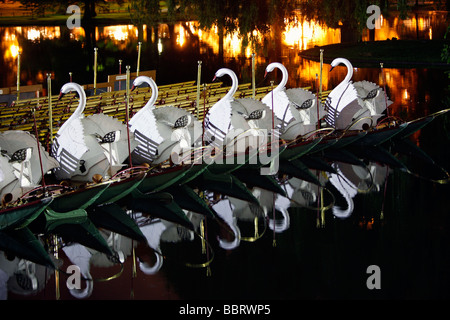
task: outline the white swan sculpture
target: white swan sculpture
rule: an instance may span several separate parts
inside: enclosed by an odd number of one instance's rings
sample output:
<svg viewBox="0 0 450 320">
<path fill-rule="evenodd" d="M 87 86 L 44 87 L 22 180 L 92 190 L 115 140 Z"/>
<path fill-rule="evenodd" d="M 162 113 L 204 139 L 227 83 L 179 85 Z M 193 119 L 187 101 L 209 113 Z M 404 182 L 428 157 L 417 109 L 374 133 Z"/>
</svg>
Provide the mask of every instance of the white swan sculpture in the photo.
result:
<svg viewBox="0 0 450 320">
<path fill-rule="evenodd" d="M 353 121 L 355 114 L 363 110 L 363 104 L 351 80 L 353 75 L 353 68 L 350 62 L 344 58 L 337 58 L 332 61 L 330 72 L 337 66 L 342 63 L 347 67 L 347 74 L 343 81 L 330 92 L 325 102 L 327 113 L 326 122 L 331 126 L 337 129 L 346 129 Z M 366 120 L 366 121 L 358 123 L 361 127 L 368 122 L 370 126 L 370 121 Z M 357 129 L 355 126 L 353 129 Z"/>
<path fill-rule="evenodd" d="M 229 144 L 235 144 L 240 139 L 246 139 L 260 137 L 256 140 L 257 146 L 253 142 L 249 142 L 254 147 L 258 147 L 263 144 L 267 143 L 267 134 L 272 131 L 272 111 L 268 106 L 257 100 L 251 99 L 233 99 L 238 87 L 238 79 L 235 73 L 231 69 L 225 68 L 221 68 L 216 73 L 213 81 L 217 78 L 226 75 L 230 76 L 232 81 L 231 87 L 227 94 L 211 107 L 205 118 L 205 128 L 204 137 L 205 145 L 211 145 L 220 148 Z M 274 129 L 278 124 L 278 120 L 274 118 Z"/>
<path fill-rule="evenodd" d="M 280 122 L 279 128 L 282 139 L 292 140 L 316 129 L 318 121 L 323 118 L 326 114 L 325 110 L 322 104 L 312 92 L 299 88 L 286 89 L 285 87 L 288 80 L 288 72 L 285 66 L 278 62 L 272 62 L 266 68 L 266 75 L 277 67 L 282 73 L 282 79 L 277 87 L 267 94 L 261 101 L 273 109 L 274 113 Z"/>
<path fill-rule="evenodd" d="M 151 78 L 144 76 L 139 76 L 133 81 L 133 86 L 136 87 L 146 83 L 152 88 L 152 96 L 143 108 L 136 113 L 130 121 L 131 128 L 140 144 L 133 154 L 133 161 L 140 163 L 144 162 L 157 164 L 165 161 L 169 159 L 173 152 L 186 154 L 191 151 L 193 146 L 201 144 L 202 124 L 191 114 L 185 110 L 172 106 L 167 106 L 155 108 L 154 104 L 158 95 L 158 89 L 155 82 Z"/>
<path fill-rule="evenodd" d="M 86 96 L 84 91 L 81 86 L 72 82 L 64 85 L 61 89 L 61 95 L 75 90 L 79 96 L 79 103 L 73 114 L 66 120 L 58 131 L 52 147 L 52 155 L 59 162 L 60 167 L 54 170 L 56 178 L 60 180 L 69 179 L 75 181 L 88 182 L 92 181 L 93 176 L 98 174 L 105 178 L 109 178 L 123 168 L 123 163 L 129 156 L 128 143 L 130 143 L 130 151 L 133 151 L 137 144 L 132 133 L 130 133 L 130 142 L 128 138 L 126 126 L 121 122 L 113 117 L 102 114 L 96 114 L 85 117 L 83 113 L 86 105 Z"/>
<path fill-rule="evenodd" d="M 148 84 L 152 91 L 152 95 L 143 108 L 142 108 L 129 120 L 130 131 L 134 133 L 135 137 L 139 144 L 133 152 L 132 155 L 132 160 L 134 164 L 152 163 L 158 154 L 158 147 L 164 140 L 157 127 L 157 121 L 154 113 L 155 109 L 154 103 L 155 103 L 158 96 L 158 88 L 153 79 L 145 76 L 138 76 L 133 82 L 133 89 L 144 84 Z"/>
<path fill-rule="evenodd" d="M 0 194 L 1 198 L 8 193 L 12 195 L 12 202 L 25 192 L 37 187 L 41 182 L 44 174 L 53 169 L 59 167 L 59 163 L 52 157 L 49 154 L 40 143 L 38 151 L 38 142 L 35 136 L 26 131 L 16 130 L 11 130 L 0 133 L 0 148 L 1 152 L 0 159 Z"/>
<path fill-rule="evenodd" d="M 233 97 L 237 90 L 238 86 L 238 80 L 236 75 L 231 69 L 222 68 L 217 71 L 213 80 L 214 81 L 217 77 L 221 77 L 228 74 L 232 80 L 232 84 L 230 90 L 216 103 L 211 107 L 205 117 L 203 138 L 205 145 L 211 145 L 220 148 L 224 146 L 227 134 L 231 128 L 231 119 L 232 109 L 231 102 L 234 98 Z"/>
<path fill-rule="evenodd" d="M 383 89 L 372 83 L 365 81 L 354 83 L 351 81 L 353 74 L 353 67 L 349 60 L 342 58 L 337 58 L 332 61 L 330 71 L 339 64 L 344 64 L 347 68 L 347 74 L 343 81 L 335 88 L 330 92 L 325 103 L 328 114 L 326 120 L 329 125 L 337 129 L 365 130 L 377 124 L 377 120 L 382 116 L 382 112 L 392 103 L 386 99 Z"/>
</svg>

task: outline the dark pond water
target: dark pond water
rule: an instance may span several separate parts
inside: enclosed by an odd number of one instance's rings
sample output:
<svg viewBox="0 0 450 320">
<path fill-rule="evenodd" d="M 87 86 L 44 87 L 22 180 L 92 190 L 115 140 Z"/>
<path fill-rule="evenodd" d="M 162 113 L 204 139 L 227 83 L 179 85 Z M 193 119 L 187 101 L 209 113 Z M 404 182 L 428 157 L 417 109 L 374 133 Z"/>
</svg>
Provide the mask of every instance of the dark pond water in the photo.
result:
<svg viewBox="0 0 450 320">
<path fill-rule="evenodd" d="M 115 239 L 115 246 L 124 252 L 126 259 L 122 267 L 107 262 L 104 257 L 97 256 L 91 260 L 90 273 L 95 278 L 105 278 L 120 272 L 120 276 L 109 281 L 95 282 L 89 299 L 378 299 L 449 299 L 450 271 L 450 211 L 448 201 L 450 186 L 433 181 L 439 174 L 431 174 L 421 160 L 399 155 L 400 159 L 411 169 L 407 172 L 373 163 L 360 167 L 334 163 L 352 183 L 344 197 L 338 186 L 329 181 L 322 190 L 313 184 L 296 179 L 289 181 L 294 191 L 291 202 L 286 206 L 287 214 L 270 209 L 275 195 L 259 190 L 255 192 L 267 206 L 266 216 L 248 204 L 232 199 L 225 199 L 216 204 L 218 211 L 240 231 L 241 239 L 237 244 L 219 223 L 208 220 L 204 226 L 209 246 L 205 246 L 199 235 L 191 235 L 158 221 L 146 226 L 156 235 L 161 234 L 160 249 L 165 257 L 162 267 L 156 274 L 146 274 L 138 265 L 133 277 L 132 240 L 122 237 Z M 45 74 L 53 71 L 54 93 L 69 79 L 69 72 L 73 72 L 74 82 L 92 83 L 93 38 L 99 48 L 99 82 L 106 81 L 106 75 L 119 73 L 118 59 L 136 68 L 137 31 L 131 26 L 107 26 L 94 29 L 91 40 L 81 31 L 71 33 L 64 27 L 33 28 L 29 27 L 0 28 L 3 55 L 0 87 L 15 86 L 14 40 L 22 49 L 21 84 L 45 83 Z M 202 82 L 209 82 L 218 68 L 226 66 L 236 71 L 241 82 L 251 82 L 251 51 L 242 56 L 239 42 L 231 37 L 226 42 L 223 62 L 218 57 L 214 32 L 203 33 L 199 39 L 194 38 L 179 23 L 172 28 L 162 24 L 156 33 L 145 32 L 140 70 L 156 69 L 158 85 L 196 79 L 198 59 L 202 61 Z M 392 114 L 411 120 L 447 108 L 449 78 L 441 69 L 385 69 L 385 82 L 392 105 Z M 265 65 L 276 60 L 286 65 L 290 75 L 288 87 L 307 86 L 317 88 L 316 75 L 321 71 L 318 63 L 302 59 L 297 55 L 298 49 L 340 41 L 339 31 L 309 25 L 312 35 L 297 36 L 293 42 L 287 35 L 279 55 L 269 46 L 256 55 L 256 82 L 258 86 L 268 85 L 269 79 L 263 79 Z M 403 22 L 394 17 L 386 19 L 377 39 L 396 38 L 442 38 L 447 24 L 446 13 L 427 13 Z M 449 118 L 440 117 L 412 137 L 413 141 L 434 159 L 438 167 L 450 170 L 450 143 Z M 34 295 L 10 292 L 10 299 L 55 299 L 55 279 L 53 274 L 40 270 L 42 278 L 47 278 L 45 289 Z M 346 70 L 340 67 L 329 73 L 329 65 L 324 65 L 323 90 L 332 89 L 344 78 Z M 383 83 L 380 68 L 357 68 L 354 74 L 353 81 L 366 80 Z M 368 266 L 378 266 L 381 273 L 381 289 L 368 289 Z M 142 261 L 155 262 L 154 251 L 136 246 L 135 253 Z M 65 286 L 65 277 L 61 277 L 60 288 L 61 299 L 75 299 Z M 71 264 L 62 248 L 59 253 L 64 268 Z M 219 239 L 235 245 L 232 249 L 224 250 Z M 194 268 L 187 264 L 199 264 L 212 260 L 208 267 Z M 334 201 L 334 207 L 320 210 L 321 193 L 325 208 Z M 277 220 L 277 230 L 273 230 L 273 215 Z M 317 172 L 317 176 L 325 179 L 324 173 Z"/>
</svg>

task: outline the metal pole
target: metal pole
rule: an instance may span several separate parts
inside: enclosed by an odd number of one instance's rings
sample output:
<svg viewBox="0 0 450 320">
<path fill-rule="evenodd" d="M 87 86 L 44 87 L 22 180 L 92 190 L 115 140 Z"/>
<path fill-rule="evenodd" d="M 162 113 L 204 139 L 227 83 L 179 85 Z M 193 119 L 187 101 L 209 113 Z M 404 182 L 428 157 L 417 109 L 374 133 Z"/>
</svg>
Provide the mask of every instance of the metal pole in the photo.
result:
<svg viewBox="0 0 450 320">
<path fill-rule="evenodd" d="M 122 62 L 122 60 L 119 60 L 119 76 L 121 74 Z M 119 81 L 119 92 L 121 89 L 121 81 Z"/>
<path fill-rule="evenodd" d="M 319 92 L 320 102 L 322 99 L 322 84 L 323 66 L 323 55 L 324 49 L 320 49 L 320 70 L 319 87 Z"/>
<path fill-rule="evenodd" d="M 58 300 L 60 299 L 60 282 L 59 273 L 58 269 L 55 269 L 54 273 L 55 277 L 55 299 Z M 54 249 L 53 247 L 54 253 L 53 251 L 55 259 L 59 259 L 58 248 L 58 240 L 56 235 L 53 235 L 52 239 L 53 241 Z"/>
<path fill-rule="evenodd" d="M 323 55 L 324 49 L 320 49 L 320 69 L 319 88 L 319 103 L 317 103 L 317 113 L 318 117 L 317 121 L 319 130 L 321 128 L 320 119 L 320 111 L 319 106 L 322 101 L 322 88 L 323 70 Z"/>
<path fill-rule="evenodd" d="M 49 123 L 50 139 L 51 143 L 53 140 L 53 128 L 52 109 L 52 98 L 51 79 L 51 74 L 49 73 L 47 73 L 47 86 L 48 94 L 49 118 Z"/>
<path fill-rule="evenodd" d="M 138 53 L 137 68 L 136 76 L 139 76 L 140 64 L 141 48 L 141 44 L 143 43 L 139 42 L 138 43 Z"/>
<path fill-rule="evenodd" d="M 94 48 L 94 96 L 96 93 L 96 89 L 97 85 L 96 87 L 97 81 L 97 56 L 98 48 Z"/>
<path fill-rule="evenodd" d="M 20 51 L 19 49 L 17 57 L 17 101 L 19 101 L 20 93 L 20 54 L 21 56 Z"/>
<path fill-rule="evenodd" d="M 130 67 L 128 64 L 126 67 L 126 110 L 128 115 L 129 98 L 129 93 L 130 75 Z"/>
<path fill-rule="evenodd" d="M 126 115 L 125 119 L 127 128 L 127 136 L 128 146 L 129 160 L 129 164 L 130 168 L 132 167 L 131 150 L 130 136 L 129 125 L 129 103 L 130 91 L 129 93 L 130 85 L 130 67 L 128 64 L 126 67 Z"/>
<path fill-rule="evenodd" d="M 201 75 L 201 68 L 202 62 L 200 59 L 198 62 L 197 85 L 197 98 L 196 107 L 197 119 L 199 118 L 199 114 L 200 98 L 200 93 Z"/>
<path fill-rule="evenodd" d="M 272 111 L 272 131 L 274 128 L 274 116 L 275 118 L 274 111 L 274 107 L 273 96 L 274 82 L 272 79 L 270 82 L 271 88 L 272 109 L 271 107 Z"/>
<path fill-rule="evenodd" d="M 254 100 L 256 96 L 255 79 L 255 53 L 252 53 L 252 97 Z"/>
<path fill-rule="evenodd" d="M 386 111 L 387 116 L 389 117 L 389 111 L 387 103 L 387 99 L 386 84 L 386 80 L 384 70 L 384 65 L 385 64 L 381 63 L 380 64 L 383 80 L 384 93 L 385 97 Z"/>
</svg>

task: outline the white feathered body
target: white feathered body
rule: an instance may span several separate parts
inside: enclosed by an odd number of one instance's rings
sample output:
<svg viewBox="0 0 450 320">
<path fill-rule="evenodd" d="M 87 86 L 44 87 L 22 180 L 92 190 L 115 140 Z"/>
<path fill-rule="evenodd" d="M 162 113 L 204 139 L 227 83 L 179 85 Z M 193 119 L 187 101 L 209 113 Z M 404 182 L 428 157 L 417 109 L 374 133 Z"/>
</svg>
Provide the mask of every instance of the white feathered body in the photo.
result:
<svg viewBox="0 0 450 320">
<path fill-rule="evenodd" d="M 363 103 L 364 107 L 360 112 L 355 115 L 355 118 L 368 117 L 372 118 L 373 125 L 377 125 L 376 124 L 379 118 L 383 116 L 384 111 L 393 103 L 387 96 L 385 92 L 381 87 L 374 83 L 364 80 L 353 83 Z"/>
<path fill-rule="evenodd" d="M 134 115 L 129 122 L 130 127 L 130 131 L 134 133 L 135 137 L 139 144 L 132 153 L 132 160 L 134 164 L 152 163 L 157 156 L 158 152 L 158 146 L 165 140 L 158 130 L 158 126 L 154 111 L 155 109 L 153 105 L 148 106 L 145 106 Z"/>
<path fill-rule="evenodd" d="M 171 157 L 172 153 L 188 156 L 195 147 L 201 146 L 201 139 L 203 130 L 201 122 L 197 120 L 194 116 L 187 111 L 173 106 L 165 106 L 153 110 L 157 124 L 157 130 L 162 138 L 162 142 L 158 146 L 157 156 L 152 163 L 160 163 L 166 161 Z"/>
<path fill-rule="evenodd" d="M 53 147 L 53 154 L 60 164 L 60 168 L 55 170 L 55 176 L 61 180 L 70 179 L 74 181 L 91 182 L 94 175 L 99 174 L 104 177 L 109 177 L 113 175 L 123 168 L 122 163 L 129 157 L 128 147 L 128 143 L 126 126 L 118 120 L 110 116 L 101 113 L 83 117 L 69 119 L 70 123 L 66 123 L 58 132 Z M 112 143 L 100 143 L 98 136 L 102 137 L 112 131 L 120 131 L 120 139 Z M 131 152 L 138 144 L 134 136 L 130 131 L 130 142 Z"/>
<path fill-rule="evenodd" d="M 269 135 L 273 131 L 275 135 L 275 139 L 279 137 L 278 129 L 279 121 L 276 117 L 272 120 L 272 112 L 270 108 L 260 101 L 253 99 L 248 99 L 244 98 L 231 101 L 231 116 L 230 129 L 227 135 L 227 144 L 234 143 L 238 146 L 252 147 L 250 148 L 256 149 L 269 143 Z M 236 151 L 242 152 L 246 150 L 237 150 Z"/>
<path fill-rule="evenodd" d="M 224 146 L 227 133 L 231 130 L 231 117 L 232 111 L 231 100 L 225 99 L 221 99 L 215 104 L 211 107 L 205 117 L 204 126 L 204 132 L 203 139 L 206 145 L 210 145 L 218 148 L 222 148 Z"/>
<path fill-rule="evenodd" d="M 275 113 L 279 121 L 279 128 L 282 139 L 288 140 L 292 140 L 316 129 L 317 127 L 318 120 L 323 118 L 326 114 L 325 110 L 322 104 L 319 101 L 319 110 L 317 110 L 317 106 L 318 100 L 312 92 L 299 88 L 293 88 L 291 89 L 274 90 L 266 95 L 262 100 L 266 104 L 270 107 L 273 105 Z"/>
<path fill-rule="evenodd" d="M 22 195 L 22 193 L 39 185 L 42 180 L 42 172 L 45 174 L 49 171 L 59 166 L 59 163 L 52 157 L 49 154 L 39 142 L 39 151 L 37 149 L 38 143 L 35 136 L 26 131 L 14 130 L 11 130 L 0 133 L 0 148 L 4 154 L 0 156 L 0 188 L 1 196 L 10 192 L 13 196 L 13 200 Z M 31 148 L 31 157 L 25 161 L 10 161 L 11 156 L 17 151 L 24 148 Z M 42 160 L 42 171 L 41 169 L 41 162 L 39 156 L 39 152 Z"/>
<path fill-rule="evenodd" d="M 343 130 L 348 128 L 354 121 L 356 115 L 361 113 L 364 109 L 364 105 L 362 100 L 359 96 L 355 87 L 351 81 L 347 82 L 344 82 L 340 84 L 329 93 L 325 103 L 325 107 L 327 112 L 326 121 L 329 125 L 337 129 Z M 370 125 L 372 121 L 369 119 L 361 120 L 350 128 L 354 130 L 362 129 L 365 124 Z"/>
</svg>

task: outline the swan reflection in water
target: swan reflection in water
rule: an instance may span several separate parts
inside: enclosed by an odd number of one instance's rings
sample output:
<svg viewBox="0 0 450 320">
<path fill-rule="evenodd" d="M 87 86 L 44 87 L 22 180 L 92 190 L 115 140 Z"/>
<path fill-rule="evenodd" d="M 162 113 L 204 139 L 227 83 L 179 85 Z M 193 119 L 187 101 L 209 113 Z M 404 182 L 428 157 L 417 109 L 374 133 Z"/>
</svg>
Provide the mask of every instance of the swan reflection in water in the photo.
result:
<svg viewBox="0 0 450 320">
<path fill-rule="evenodd" d="M 259 204 L 252 203 L 232 197 L 206 192 L 205 196 L 220 221 L 218 234 L 215 239 L 220 250 L 237 250 L 242 241 L 254 242 L 263 236 L 267 227 L 275 233 L 283 233 L 291 227 L 291 215 L 300 213 L 289 209 L 306 208 L 316 211 L 323 196 L 322 190 L 334 188 L 334 194 L 345 200 L 346 206 L 334 204 L 330 210 L 335 217 L 345 219 L 352 214 L 354 207 L 353 199 L 358 193 L 377 192 L 381 191 L 386 178 L 389 173 L 389 167 L 374 163 L 370 163 L 364 167 L 335 161 L 332 165 L 336 173 L 315 172 L 325 187 L 296 178 L 282 178 L 278 180 L 286 195 L 256 187 L 251 189 L 253 196 L 257 199 Z M 194 242 L 198 235 L 202 233 L 201 229 L 205 219 L 203 215 L 184 210 L 194 227 L 192 230 L 164 220 L 148 217 L 138 212 L 133 213 L 133 217 L 146 239 L 146 243 L 135 241 L 127 237 L 102 229 L 102 234 L 115 255 L 109 256 L 76 243 L 67 244 L 61 248 L 65 255 L 59 255 L 59 260 L 51 256 L 56 266 L 61 267 L 65 258 L 64 265 L 73 264 L 79 266 L 83 281 L 81 289 L 69 289 L 70 294 L 77 299 L 85 299 L 91 297 L 99 274 L 115 272 L 111 279 L 122 276 L 123 265 L 127 259 L 132 259 L 132 263 L 145 275 L 156 275 L 162 268 L 165 259 L 186 259 L 182 264 L 191 259 L 192 249 L 186 250 L 187 259 L 174 255 L 170 247 Z M 38 293 L 44 289 L 53 272 L 45 267 L 20 258 L 8 259 L 4 253 L 0 251 L 0 281 L 1 297 L 6 299 L 8 291 L 24 296 Z M 63 286 L 67 277 L 63 276 L 60 280 Z M 253 234 L 248 236 L 249 228 L 253 230 Z M 207 235 L 201 241 L 207 241 Z"/>
<path fill-rule="evenodd" d="M 352 213 L 354 209 L 354 203 L 353 199 L 358 193 L 379 192 L 381 189 L 390 170 L 388 166 L 384 166 L 377 163 L 371 163 L 365 167 L 341 162 L 336 162 L 331 165 L 337 172 L 329 174 L 329 182 L 337 189 L 341 196 L 345 199 L 347 207 L 343 208 L 337 205 L 333 206 L 332 211 L 335 216 L 339 218 L 348 218 Z"/>
</svg>

